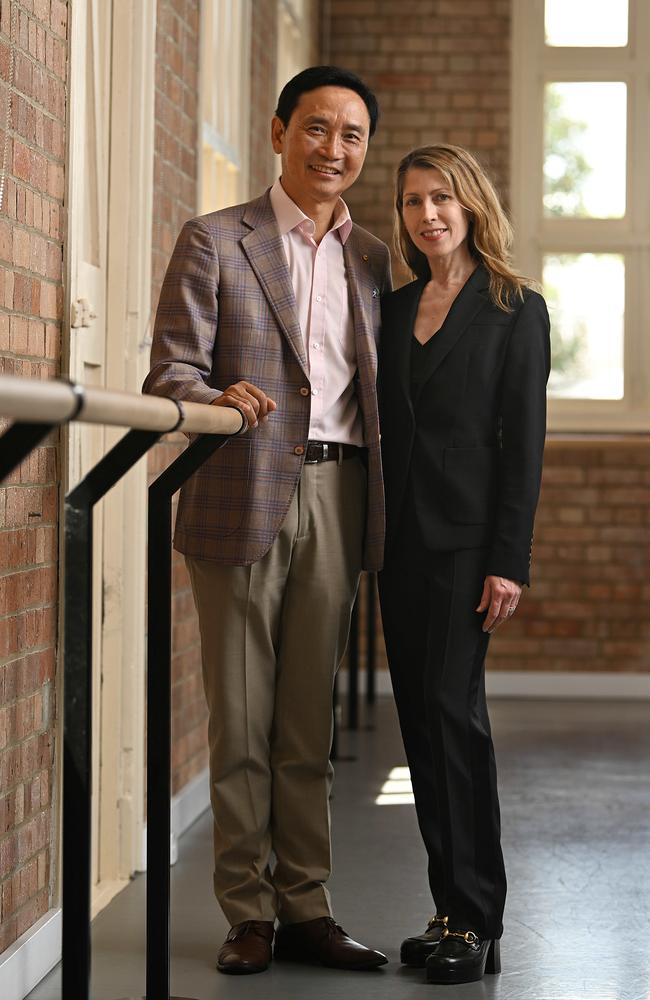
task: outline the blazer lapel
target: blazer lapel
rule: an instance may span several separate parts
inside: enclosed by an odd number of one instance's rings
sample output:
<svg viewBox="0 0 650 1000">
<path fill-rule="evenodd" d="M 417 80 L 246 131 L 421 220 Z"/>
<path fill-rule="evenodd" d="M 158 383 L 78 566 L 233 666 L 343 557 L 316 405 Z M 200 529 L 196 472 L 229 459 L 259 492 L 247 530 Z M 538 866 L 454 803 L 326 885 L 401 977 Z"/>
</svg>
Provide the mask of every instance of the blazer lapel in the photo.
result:
<svg viewBox="0 0 650 1000">
<path fill-rule="evenodd" d="M 413 401 L 411 397 L 411 362 L 412 340 L 419 304 L 426 281 L 422 279 L 418 279 L 412 283 L 405 310 L 405 314 L 399 329 L 396 334 L 399 338 L 399 349 L 398 353 L 399 367 L 398 376 L 403 394 L 413 415 Z"/>
<path fill-rule="evenodd" d="M 282 241 L 267 191 L 264 196 L 246 206 L 243 221 L 252 230 L 242 238 L 241 245 L 258 280 L 277 322 L 287 338 L 302 369 L 308 376 L 308 365 L 303 336 L 298 319 L 295 297 Z"/>
<path fill-rule="evenodd" d="M 372 318 L 374 298 L 379 306 L 379 290 L 375 283 L 369 264 L 368 255 L 364 255 L 354 228 L 343 246 L 344 263 L 348 280 L 349 297 L 352 307 L 357 357 L 360 362 L 369 361 L 374 378 L 376 374 L 376 337 L 378 332 Z"/>
<path fill-rule="evenodd" d="M 453 302 L 444 323 L 439 332 L 434 335 L 434 341 L 425 359 L 421 389 L 432 376 L 449 353 L 456 345 L 478 313 L 488 300 L 486 293 L 489 283 L 489 278 L 484 268 L 479 265 L 469 278 Z M 419 298 L 422 290 L 417 298 L 409 332 L 412 335 Z"/>
</svg>

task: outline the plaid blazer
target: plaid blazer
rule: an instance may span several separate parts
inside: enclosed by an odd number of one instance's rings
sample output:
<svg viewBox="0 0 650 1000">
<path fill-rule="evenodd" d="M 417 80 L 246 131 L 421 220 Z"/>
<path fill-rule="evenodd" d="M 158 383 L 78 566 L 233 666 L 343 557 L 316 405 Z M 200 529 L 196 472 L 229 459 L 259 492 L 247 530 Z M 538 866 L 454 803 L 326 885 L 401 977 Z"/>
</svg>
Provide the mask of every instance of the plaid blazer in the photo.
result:
<svg viewBox="0 0 650 1000">
<path fill-rule="evenodd" d="M 266 423 L 233 440 L 206 461 L 181 489 L 174 539 L 175 548 L 187 555 L 233 565 L 247 565 L 260 559 L 270 548 L 287 514 L 302 471 L 304 456 L 295 454 L 295 447 L 307 444 L 312 394 L 302 395 L 300 389 L 309 385 L 308 363 L 284 250 L 267 190 L 262 198 L 187 221 L 180 234 L 164 279 L 155 324 L 150 372 L 143 386 L 144 392 L 210 404 L 227 386 L 243 379 L 260 386 L 279 406 Z M 358 369 L 355 379 L 368 455 L 368 502 L 363 567 L 373 571 L 381 566 L 384 537 L 384 503 L 376 388 L 377 356 L 381 293 L 390 290 L 390 266 L 387 246 L 355 224 L 343 248 L 354 322 Z"/>
</svg>

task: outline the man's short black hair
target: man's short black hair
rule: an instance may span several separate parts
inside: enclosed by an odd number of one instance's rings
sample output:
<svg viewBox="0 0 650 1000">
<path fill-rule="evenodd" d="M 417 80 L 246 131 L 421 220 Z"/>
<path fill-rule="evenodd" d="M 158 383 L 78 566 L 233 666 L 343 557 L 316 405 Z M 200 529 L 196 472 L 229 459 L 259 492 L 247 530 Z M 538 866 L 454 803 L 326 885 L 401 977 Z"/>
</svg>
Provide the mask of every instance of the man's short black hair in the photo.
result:
<svg viewBox="0 0 650 1000">
<path fill-rule="evenodd" d="M 367 85 L 354 72 L 335 66 L 324 65 L 306 68 L 286 83 L 280 94 L 275 114 L 287 126 L 302 94 L 324 86 L 332 86 L 350 89 L 359 95 L 365 103 L 370 119 L 369 137 L 373 135 L 376 129 L 379 113 L 377 98 Z"/>
</svg>

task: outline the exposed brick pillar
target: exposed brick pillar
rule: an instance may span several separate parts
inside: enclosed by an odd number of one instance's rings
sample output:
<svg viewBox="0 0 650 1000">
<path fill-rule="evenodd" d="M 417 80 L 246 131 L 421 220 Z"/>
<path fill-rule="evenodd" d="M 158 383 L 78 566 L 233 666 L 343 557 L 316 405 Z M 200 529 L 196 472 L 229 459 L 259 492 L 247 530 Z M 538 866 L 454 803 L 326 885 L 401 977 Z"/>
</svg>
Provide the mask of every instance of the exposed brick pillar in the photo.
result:
<svg viewBox="0 0 650 1000">
<path fill-rule="evenodd" d="M 249 173 L 251 198 L 260 194 L 273 182 L 275 167 L 275 156 L 270 143 L 271 120 L 276 106 L 277 38 L 277 0 L 256 0 L 252 7 L 251 43 L 250 166 Z"/>
<path fill-rule="evenodd" d="M 0 953 L 49 909 L 53 876 L 50 847 L 56 836 L 51 810 L 55 721 L 55 648 L 57 635 L 58 513 L 57 503 L 59 483 L 58 434 L 53 434 L 24 461 L 0 489 Z M 15 69 L 5 202 L 0 215 L 0 372 L 47 380 L 59 373 L 63 303 L 62 272 L 63 255 L 68 4 L 59 0 L 16 5 L 16 35 L 11 35 L 10 4 L 3 0 L 0 9 L 0 153 L 3 148 L 11 36 L 16 45 Z"/>
<path fill-rule="evenodd" d="M 200 0 L 158 0 L 157 20 L 153 223 L 152 240 L 152 307 L 156 308 L 165 271 L 177 237 L 185 221 L 197 214 L 197 160 L 199 117 L 199 50 Z M 182 557 L 173 553 L 172 731 L 172 788 L 174 793 L 203 768 L 207 760 L 206 712 L 202 690 L 198 622 L 194 611 L 189 580 Z M 149 455 L 149 475 L 158 474 L 183 450 L 187 443 L 184 434 L 168 435 Z"/>
</svg>

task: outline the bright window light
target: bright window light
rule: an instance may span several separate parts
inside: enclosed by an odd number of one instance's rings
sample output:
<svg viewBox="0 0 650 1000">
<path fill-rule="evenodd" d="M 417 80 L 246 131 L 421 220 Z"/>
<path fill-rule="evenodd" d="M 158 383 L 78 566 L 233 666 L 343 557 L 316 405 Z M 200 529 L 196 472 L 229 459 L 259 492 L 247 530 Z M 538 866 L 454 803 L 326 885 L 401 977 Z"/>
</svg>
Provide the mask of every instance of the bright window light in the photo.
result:
<svg viewBox="0 0 650 1000">
<path fill-rule="evenodd" d="M 545 24 L 546 44 L 551 46 L 588 47 L 620 47 L 628 45 L 628 0 L 545 0 Z"/>
<path fill-rule="evenodd" d="M 556 81 L 547 84 L 545 89 L 544 164 L 544 213 L 546 217 L 599 218 L 623 218 L 626 210 L 626 175 L 627 165 L 626 148 L 627 84 L 621 81 L 566 82 Z"/>
</svg>

